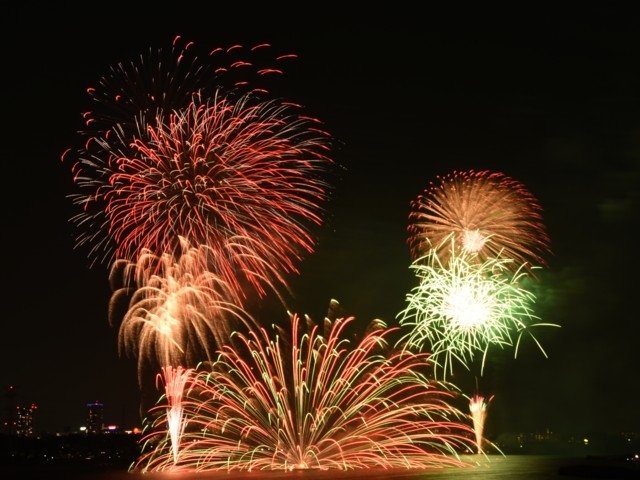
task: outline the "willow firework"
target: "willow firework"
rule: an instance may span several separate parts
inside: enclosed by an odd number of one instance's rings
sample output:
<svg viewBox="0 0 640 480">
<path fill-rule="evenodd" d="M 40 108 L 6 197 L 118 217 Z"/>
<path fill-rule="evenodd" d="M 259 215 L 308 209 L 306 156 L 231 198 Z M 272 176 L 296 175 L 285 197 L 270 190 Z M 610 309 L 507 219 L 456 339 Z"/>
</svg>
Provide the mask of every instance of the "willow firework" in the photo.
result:
<svg viewBox="0 0 640 480">
<path fill-rule="evenodd" d="M 458 170 L 439 178 L 412 202 L 409 218 L 409 243 L 414 260 L 425 257 L 434 249 L 441 261 L 446 264 L 451 249 L 459 249 L 467 253 L 475 252 L 479 261 L 498 256 L 514 260 L 511 266 L 518 268 L 523 265 L 531 272 L 534 266 L 546 266 L 545 256 L 550 252 L 550 242 L 542 217 L 542 209 L 536 198 L 518 181 L 502 173 L 470 170 L 462 172 Z"/>
<path fill-rule="evenodd" d="M 173 457 L 167 432 L 167 418 L 162 414 L 144 438 L 149 443 L 134 467 L 137 471 L 190 470 L 266 470 L 388 468 L 422 468 L 467 465 L 457 454 L 473 450 L 473 433 L 468 416 L 450 405 L 450 400 L 459 396 L 455 388 L 427 379 L 427 355 L 400 351 L 388 352 L 386 338 L 390 331 L 381 321 L 374 321 L 354 348 L 344 336 L 345 327 L 353 321 L 352 317 L 325 320 L 324 334 L 308 317 L 302 323 L 298 315 L 290 314 L 291 334 L 280 328 L 273 337 L 263 328 L 240 336 L 247 356 L 238 349 L 224 347 L 211 367 L 200 371 L 188 385 L 182 405 L 186 421 L 177 459 Z M 167 408 L 159 404 L 160 413 Z"/>
<path fill-rule="evenodd" d="M 164 367 L 193 367 L 204 358 L 213 358 L 217 349 L 230 341 L 231 333 L 234 329 L 244 327 L 253 320 L 242 310 L 234 299 L 235 291 L 219 277 L 206 269 L 207 246 L 191 247 L 183 238 L 183 252 L 177 257 L 167 254 L 159 256 L 147 251 L 143 253 L 135 264 L 122 261 L 115 262 L 112 268 L 110 281 L 114 292 L 111 299 L 109 316 L 111 324 L 119 327 L 119 353 L 138 358 L 138 372 L 140 384 L 147 365 L 155 372 Z M 123 305 L 126 312 L 122 318 L 119 313 Z"/>
</svg>

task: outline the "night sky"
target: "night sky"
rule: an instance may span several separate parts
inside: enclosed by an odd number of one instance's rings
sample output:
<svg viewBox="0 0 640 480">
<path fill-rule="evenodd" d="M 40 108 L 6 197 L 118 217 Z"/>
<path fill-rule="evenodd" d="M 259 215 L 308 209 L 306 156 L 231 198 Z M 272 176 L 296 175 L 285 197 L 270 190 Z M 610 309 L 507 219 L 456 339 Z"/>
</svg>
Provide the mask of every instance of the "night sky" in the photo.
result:
<svg viewBox="0 0 640 480">
<path fill-rule="evenodd" d="M 540 202 L 553 251 L 536 287 L 535 313 L 544 321 L 562 326 L 535 331 L 549 358 L 527 341 L 514 359 L 513 350 L 491 351 L 487 372 L 477 380 L 480 393 L 496 396 L 490 406 L 487 433 L 551 430 L 574 433 L 640 431 L 639 343 L 637 226 L 640 214 L 640 16 L 617 6 L 570 11 L 516 11 L 398 10 L 348 16 L 322 6 L 319 12 L 265 12 L 223 8 L 137 12 L 111 5 L 100 14 L 19 7 L 5 9 L 5 25 L 15 26 L 3 41 L 3 224 L 4 280 L 0 386 L 15 385 L 20 402 L 39 405 L 38 428 L 51 432 L 85 424 L 87 402 L 104 401 L 106 422 L 139 426 L 136 361 L 118 356 L 117 331 L 108 325 L 107 306 L 110 295 L 107 266 L 92 266 L 84 253 L 75 248 L 70 195 L 75 192 L 69 168 L 59 160 L 65 149 L 79 147 L 82 112 L 90 108 L 86 88 L 93 85 L 117 62 L 129 62 L 150 48 L 167 47 L 177 34 L 208 47 L 263 43 L 299 55 L 282 77 L 284 94 L 322 120 L 334 139 L 333 159 L 344 168 L 320 235 L 317 251 L 298 266 L 301 274 L 291 280 L 296 309 L 320 321 L 333 297 L 360 320 L 380 318 L 393 326 L 415 281 L 410 269 L 407 230 L 410 202 L 440 175 L 468 169 L 500 171 L 523 183 Z M 460 386 L 474 385 L 474 374 L 460 369 Z"/>
</svg>

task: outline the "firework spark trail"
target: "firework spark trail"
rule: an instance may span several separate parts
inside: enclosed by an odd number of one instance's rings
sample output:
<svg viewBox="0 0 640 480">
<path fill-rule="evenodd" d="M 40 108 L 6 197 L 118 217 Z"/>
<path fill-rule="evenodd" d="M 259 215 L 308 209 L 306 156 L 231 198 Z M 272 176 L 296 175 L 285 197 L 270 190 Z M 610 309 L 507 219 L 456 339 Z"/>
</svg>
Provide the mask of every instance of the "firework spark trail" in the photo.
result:
<svg viewBox="0 0 640 480">
<path fill-rule="evenodd" d="M 477 453 L 480 454 L 484 452 L 482 447 L 484 436 L 484 428 L 488 406 L 493 398 L 493 395 L 487 399 L 483 396 L 477 394 L 470 397 L 469 408 L 473 422 L 476 444 Z"/>
<path fill-rule="evenodd" d="M 162 373 L 157 375 L 157 382 L 163 381 L 167 405 L 166 410 L 167 426 L 169 434 L 172 455 L 174 463 L 176 463 L 181 442 L 181 438 L 185 425 L 183 402 L 183 394 L 192 377 L 194 370 L 189 368 L 165 366 L 162 369 Z"/>
<path fill-rule="evenodd" d="M 546 353 L 530 331 L 533 326 L 558 326 L 539 322 L 532 309 L 536 297 L 521 285 L 521 281 L 527 274 L 523 268 L 517 269 L 512 268 L 513 260 L 505 258 L 490 258 L 481 262 L 476 260 L 476 254 L 463 254 L 452 249 L 445 269 L 435 250 L 427 258 L 418 260 L 411 265 L 420 283 L 407 296 L 407 307 L 397 315 L 400 325 L 409 329 L 401 340 L 409 347 L 425 348 L 431 350 L 435 373 L 442 368 L 444 379 L 448 373 L 453 373 L 453 361 L 457 360 L 466 368 L 478 353 L 482 352 L 482 369 L 491 346 L 508 347 L 515 346 L 516 357 L 522 335 L 526 332 L 531 336 L 546 357 Z"/>
<path fill-rule="evenodd" d="M 150 252 L 143 252 L 137 263 L 117 262 L 113 265 L 111 282 L 114 290 L 110 305 L 110 321 L 114 326 L 119 323 L 119 352 L 138 358 L 138 372 L 140 383 L 147 363 L 153 367 L 178 366 L 194 366 L 204 358 L 213 358 L 216 349 L 229 342 L 232 330 L 252 322 L 251 317 L 242 310 L 234 299 L 235 292 L 220 277 L 206 270 L 207 247 L 192 247 L 183 239 L 183 253 L 177 258 L 167 254 L 158 256 Z M 123 319 L 118 318 L 118 303 L 128 303 Z"/>
<path fill-rule="evenodd" d="M 151 122 L 158 115 L 167 115 L 174 111 L 184 109 L 196 95 L 203 98 L 212 98 L 220 87 L 229 92 L 252 92 L 258 94 L 268 94 L 268 77 L 283 73 L 282 63 L 297 56 L 293 54 L 275 54 L 270 44 L 261 44 L 248 48 L 241 45 L 234 45 L 225 48 L 219 47 L 207 52 L 196 44 L 177 35 L 169 48 L 150 49 L 130 62 L 120 62 L 110 67 L 108 73 L 100 79 L 96 86 L 88 88 L 87 92 L 92 102 L 92 110 L 83 114 L 85 129 L 80 133 L 90 142 L 97 139 L 108 139 L 116 126 L 127 133 L 127 137 L 132 138 L 137 131 L 136 123 L 140 121 L 144 123 Z"/>
<path fill-rule="evenodd" d="M 411 203 L 411 211 L 409 217 L 408 240 L 414 260 L 426 257 L 431 250 L 435 250 L 440 259 L 446 264 L 451 248 L 458 248 L 467 253 L 476 252 L 478 261 L 498 256 L 513 259 L 513 268 L 520 268 L 523 264 L 530 274 L 534 266 L 546 266 L 545 257 L 550 251 L 550 242 L 542 218 L 542 209 L 536 198 L 518 181 L 498 172 L 469 170 L 464 172 L 456 171 L 439 178 L 437 183 L 433 183 Z"/>
<path fill-rule="evenodd" d="M 249 355 L 244 355 L 237 349 L 224 347 L 210 369 L 200 372 L 189 390 L 184 405 L 188 423 L 184 433 L 177 463 L 173 462 L 166 441 L 161 439 L 166 418 L 160 418 L 153 431 L 144 436 L 157 447 L 142 454 L 134 468 L 139 471 L 188 470 L 264 470 L 386 468 L 434 468 L 446 466 L 466 466 L 457 453 L 473 451 L 473 433 L 468 416 L 449 404 L 458 393 L 453 386 L 428 380 L 421 372 L 428 368 L 427 356 L 399 350 L 386 354 L 386 335 L 392 331 L 378 321 L 353 348 L 343 336 L 344 329 L 354 317 L 325 320 L 327 336 L 323 336 L 317 326 L 307 318 L 308 328 L 303 328 L 297 315 L 291 314 L 291 338 L 285 338 L 283 328 L 272 338 L 264 328 L 240 336 Z"/>
</svg>

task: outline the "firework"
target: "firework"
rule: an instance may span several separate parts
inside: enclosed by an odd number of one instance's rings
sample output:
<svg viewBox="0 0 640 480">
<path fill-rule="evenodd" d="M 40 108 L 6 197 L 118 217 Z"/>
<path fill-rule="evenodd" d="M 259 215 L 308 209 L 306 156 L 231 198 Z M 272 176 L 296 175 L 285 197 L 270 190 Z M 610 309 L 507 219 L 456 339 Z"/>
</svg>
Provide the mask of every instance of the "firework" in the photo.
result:
<svg viewBox="0 0 640 480">
<path fill-rule="evenodd" d="M 475 254 L 463 254 L 451 249 L 448 254 L 455 253 L 449 259 L 445 269 L 435 250 L 425 259 L 420 259 L 411 265 L 419 283 L 407 297 L 407 307 L 397 315 L 401 325 L 409 329 L 402 340 L 410 348 L 431 349 L 436 372 L 441 367 L 445 375 L 453 371 L 453 359 L 467 367 L 477 354 L 482 353 L 482 369 L 490 346 L 497 346 L 502 348 L 515 346 L 515 356 L 523 334 L 528 333 L 534 340 L 544 355 L 546 354 L 531 332 L 533 326 L 558 326 L 539 322 L 533 311 L 535 296 L 521 285 L 528 272 L 522 267 L 513 269 L 513 259 L 495 258 L 478 261 Z"/>
<path fill-rule="evenodd" d="M 291 111 L 293 107 L 276 102 L 252 103 L 248 96 L 232 104 L 222 97 L 207 105 L 192 104 L 184 113 L 172 115 L 167 122 L 159 122 L 157 127 L 149 126 L 146 139 L 134 143 L 138 154 L 133 158 L 120 158 L 110 177 L 113 186 L 100 188 L 107 207 L 106 213 L 119 258 L 135 258 L 141 248 L 170 252 L 175 250 L 176 234 L 211 247 L 211 268 L 232 284 L 241 275 L 262 294 L 263 283 L 273 279 L 284 284 L 281 274 L 295 272 L 297 259 L 313 251 L 314 241 L 308 226 L 322 224 L 320 205 L 326 200 L 329 187 L 320 174 L 331 164 L 325 153 L 325 138 L 316 127 L 309 127 L 310 118 L 299 118 Z"/>
<path fill-rule="evenodd" d="M 322 223 L 323 203 L 329 199 L 334 162 L 329 157 L 330 137 L 319 121 L 303 112 L 302 106 L 277 98 L 265 98 L 268 90 L 251 86 L 249 71 L 263 78 L 282 70 L 268 67 L 265 59 L 255 63 L 243 59 L 244 48 L 214 49 L 205 61 L 193 53 L 195 47 L 189 43 L 183 46 L 174 45 L 168 55 L 154 54 L 129 66 L 119 63 L 91 94 L 97 108 L 86 115 L 85 146 L 76 152 L 67 152 L 78 193 L 69 196 L 79 211 L 70 220 L 79 230 L 75 245 L 87 249 L 92 262 L 111 264 L 116 258 L 134 262 L 143 251 L 175 255 L 180 249 L 179 237 L 184 237 L 194 245 L 205 244 L 210 247 L 209 267 L 237 289 L 249 293 L 250 287 L 261 296 L 274 287 L 286 287 L 286 276 L 297 273 L 297 262 L 316 248 L 313 229 Z M 261 44 L 250 51 L 256 58 L 269 47 Z M 222 54 L 229 63 L 216 63 Z M 293 55 L 281 55 L 275 58 L 277 62 Z"/>
<path fill-rule="evenodd" d="M 180 250 L 179 237 L 187 238 L 191 244 L 208 244 L 210 268 L 240 291 L 242 282 L 263 295 L 266 287 L 286 285 L 285 275 L 297 272 L 297 261 L 314 250 L 315 242 L 311 230 L 322 223 L 323 204 L 328 198 L 330 185 L 322 176 L 329 173 L 332 162 L 326 155 L 328 148 L 328 135 L 320 129 L 318 121 L 299 115 L 298 107 L 278 101 L 256 101 L 248 95 L 234 101 L 219 96 L 204 104 L 194 101 L 185 110 L 157 118 L 155 124 L 149 124 L 129 146 L 131 151 L 123 155 L 129 139 L 118 137 L 124 148 L 113 149 L 114 140 L 104 144 L 105 149 L 112 148 L 104 163 L 99 164 L 100 174 L 76 177 L 78 185 L 90 194 L 76 197 L 76 202 L 86 208 L 72 220 L 82 225 L 103 225 L 95 231 L 83 233 L 79 242 L 95 241 L 98 247 L 106 247 L 107 238 L 115 245 L 115 258 L 136 259 L 143 250 L 172 253 Z"/>
<path fill-rule="evenodd" d="M 130 62 L 119 62 L 108 69 L 108 73 L 101 78 L 96 86 L 86 89 L 91 101 L 92 109 L 83 114 L 85 127 L 80 133 L 87 141 L 85 154 L 96 151 L 96 140 L 107 141 L 118 130 L 124 133 L 125 138 L 133 138 L 137 132 L 137 122 L 150 123 L 158 115 L 166 115 L 186 107 L 195 96 L 205 98 L 214 96 L 219 87 L 227 91 L 250 92 L 258 94 L 268 93 L 268 77 L 282 73 L 282 62 L 296 57 L 292 54 L 275 54 L 269 44 L 260 44 L 248 48 L 238 45 L 206 51 L 194 42 L 177 36 L 168 48 L 150 49 Z"/>
<path fill-rule="evenodd" d="M 550 250 L 550 241 L 542 221 L 541 208 L 535 197 L 519 182 L 501 173 L 471 170 L 464 172 L 455 171 L 443 177 L 438 177 L 438 183 L 433 183 L 411 203 L 411 212 L 409 216 L 409 243 L 414 260 L 426 256 L 433 249 L 445 264 L 452 248 L 459 249 L 466 253 L 476 253 L 479 261 L 494 257 L 505 257 L 513 260 L 512 267 L 519 268 L 522 264 L 531 271 L 532 266 L 545 266 L 545 256 Z"/>
<path fill-rule="evenodd" d="M 136 264 L 121 261 L 114 264 L 111 274 L 111 281 L 114 291 L 110 306 L 110 322 L 115 326 L 120 321 L 118 304 L 128 302 L 126 312 L 119 325 L 119 348 L 121 353 L 138 358 L 138 372 L 141 385 L 143 373 L 147 364 L 151 365 L 154 371 L 166 366 L 194 366 L 204 358 L 212 358 L 217 348 L 229 341 L 233 329 L 247 324 L 252 319 L 238 306 L 234 291 L 218 276 L 208 271 L 205 266 L 208 247 L 191 247 L 183 238 L 183 253 L 177 257 L 167 254 L 158 256 L 150 252 L 143 252 Z"/>
<path fill-rule="evenodd" d="M 494 396 L 487 398 L 477 394 L 470 397 L 469 408 L 473 422 L 473 425 L 475 434 L 477 453 L 480 454 L 484 452 L 482 446 L 483 442 L 484 428 L 488 406 Z"/>
<path fill-rule="evenodd" d="M 165 398 L 167 402 L 166 415 L 167 422 L 172 454 L 175 463 L 177 461 L 179 448 L 184 427 L 183 394 L 188 383 L 194 370 L 189 368 L 164 366 L 162 369 L 162 374 L 158 374 L 157 381 L 164 381 Z"/>
<path fill-rule="evenodd" d="M 428 369 L 427 355 L 388 349 L 387 334 L 396 329 L 387 329 L 383 322 L 374 321 L 354 347 L 344 336 L 344 329 L 354 318 L 325 319 L 323 333 L 308 317 L 302 322 L 298 315 L 290 314 L 290 335 L 282 328 L 276 328 L 276 335 L 270 336 L 264 328 L 251 330 L 247 336 L 239 334 L 245 349 L 224 347 L 211 367 L 199 373 L 188 390 L 183 406 L 187 422 L 177 460 L 173 460 L 166 438 L 166 417 L 159 417 L 151 432 L 144 433 L 149 445 L 134 467 L 137 471 L 190 470 L 266 470 L 388 468 L 421 468 L 469 465 L 460 459 L 459 452 L 473 451 L 472 432 L 467 416 L 448 403 L 459 394 L 453 386 L 429 380 L 423 372 Z"/>
</svg>

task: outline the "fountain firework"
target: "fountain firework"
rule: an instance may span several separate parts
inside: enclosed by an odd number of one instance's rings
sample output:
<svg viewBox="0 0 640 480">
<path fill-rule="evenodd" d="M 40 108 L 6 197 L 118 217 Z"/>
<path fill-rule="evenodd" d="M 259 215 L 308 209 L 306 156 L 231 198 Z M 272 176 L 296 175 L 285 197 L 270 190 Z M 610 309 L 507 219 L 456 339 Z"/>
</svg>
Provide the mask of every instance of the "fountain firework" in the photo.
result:
<svg viewBox="0 0 640 480">
<path fill-rule="evenodd" d="M 473 422 L 476 444 L 477 453 L 480 454 L 484 452 L 482 447 L 484 438 L 484 427 L 486 420 L 487 411 L 489 403 L 493 400 L 493 395 L 487 399 L 479 394 L 475 394 L 470 399 L 469 408 Z"/>
<path fill-rule="evenodd" d="M 143 472 L 186 470 L 266 470 L 388 468 L 429 468 L 447 466 L 469 466 L 459 458 L 459 453 L 472 451 L 472 431 L 466 415 L 449 404 L 461 394 L 451 385 L 428 379 L 428 355 L 399 350 L 390 350 L 386 338 L 394 329 L 389 329 L 379 320 L 371 322 L 370 327 L 354 346 L 344 333 L 354 317 L 325 319 L 323 331 L 307 317 L 303 321 L 297 314 L 290 314 L 290 330 L 276 327 L 276 335 L 271 335 L 263 328 L 239 336 L 245 349 L 224 347 L 210 368 L 201 368 L 188 389 L 183 402 L 187 423 L 177 461 L 173 459 L 165 434 L 167 418 L 161 415 L 153 430 L 145 436 L 150 445 L 134 467 Z"/>
</svg>

